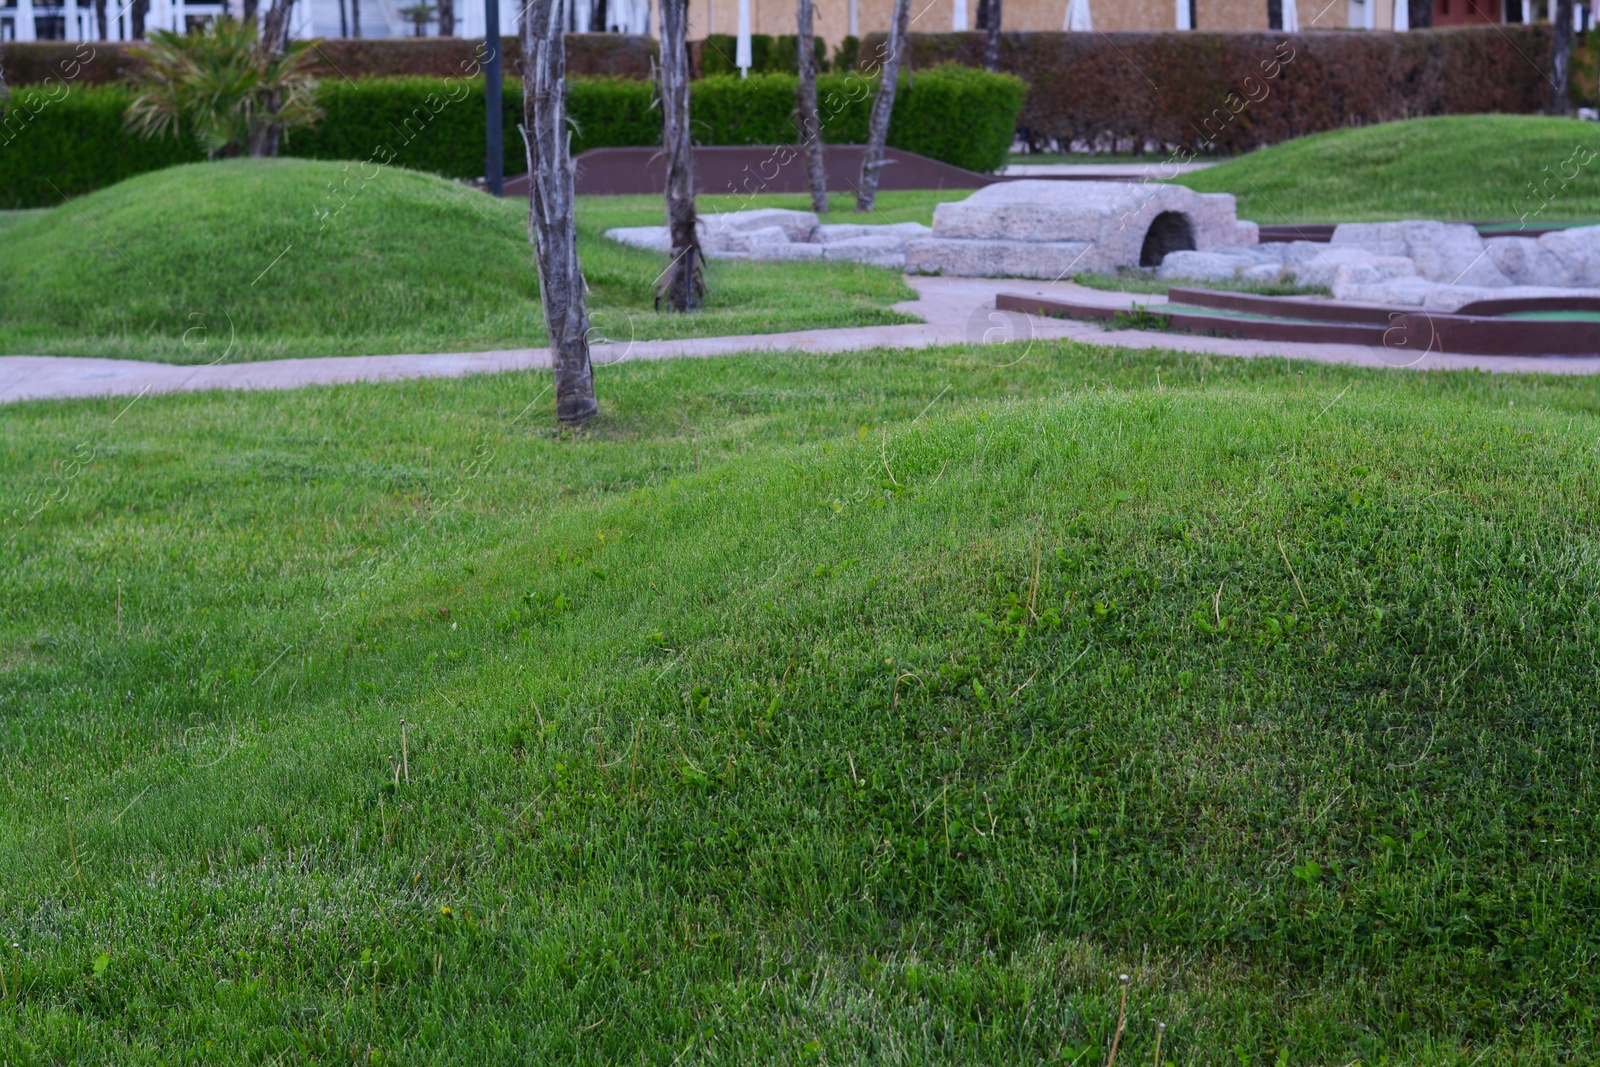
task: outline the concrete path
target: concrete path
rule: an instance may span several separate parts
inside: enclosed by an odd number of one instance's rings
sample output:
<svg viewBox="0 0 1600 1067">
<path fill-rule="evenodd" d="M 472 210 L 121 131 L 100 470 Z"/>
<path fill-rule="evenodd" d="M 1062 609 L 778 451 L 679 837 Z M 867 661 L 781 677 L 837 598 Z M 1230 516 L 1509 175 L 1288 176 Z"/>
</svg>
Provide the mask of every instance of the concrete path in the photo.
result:
<svg viewBox="0 0 1600 1067">
<path fill-rule="evenodd" d="M 593 355 L 598 366 L 630 361 L 715 356 L 762 351 L 836 352 L 971 343 L 1005 345 L 1007 361 L 1027 358 L 1032 342 L 1060 339 L 1135 349 L 1156 348 L 1249 357 L 1273 357 L 1377 367 L 1478 368 L 1503 372 L 1600 373 L 1600 357 L 1479 357 L 1416 353 L 1379 347 L 1262 342 L 1151 331 L 1110 331 L 1098 324 L 994 311 L 994 295 L 1001 291 L 1071 299 L 1120 308 L 1165 304 L 1165 297 L 1092 290 L 1070 283 L 908 276 L 920 299 L 895 306 L 924 320 L 915 324 L 677 340 L 636 340 L 597 346 Z M 223 389 L 269 389 L 425 377 L 452 377 L 550 366 L 547 349 L 539 348 L 482 352 L 294 359 L 202 366 L 185 366 L 128 360 L 26 356 L 0 357 L 0 402 Z M 635 323 L 648 328 L 654 316 L 641 316 Z"/>
</svg>

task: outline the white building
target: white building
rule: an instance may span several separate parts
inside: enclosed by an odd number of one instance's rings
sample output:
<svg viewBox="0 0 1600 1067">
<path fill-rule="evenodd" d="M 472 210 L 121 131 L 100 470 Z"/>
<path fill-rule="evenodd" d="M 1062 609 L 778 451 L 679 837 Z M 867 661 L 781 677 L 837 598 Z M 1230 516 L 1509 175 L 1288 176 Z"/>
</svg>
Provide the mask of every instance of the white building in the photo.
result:
<svg viewBox="0 0 1600 1067">
<path fill-rule="evenodd" d="M 133 38 L 132 0 L 105 0 L 105 33 L 100 33 L 98 13 L 90 0 L 0 0 L 0 40 L 30 41 L 35 40 L 129 40 Z M 292 35 L 298 38 L 351 36 L 352 4 L 358 4 L 362 38 L 412 37 L 416 31 L 412 19 L 400 13 L 417 0 L 298 0 L 292 13 Z M 187 0 L 150 0 L 144 20 L 145 30 L 164 29 L 176 32 L 193 31 L 211 19 L 225 13 L 242 15 L 242 1 L 194 2 Z M 651 0 L 607 0 L 606 28 L 626 33 L 647 33 L 652 12 Z M 482 37 L 484 30 L 484 0 L 455 0 L 455 37 Z M 513 0 L 500 0 L 500 30 L 507 36 L 516 34 L 515 19 L 522 6 Z M 589 0 L 569 0 L 569 22 L 575 30 L 588 30 Z M 427 37 L 439 34 L 437 20 L 424 27 Z M 271 0 L 260 0 L 259 9 L 265 11 Z"/>
</svg>

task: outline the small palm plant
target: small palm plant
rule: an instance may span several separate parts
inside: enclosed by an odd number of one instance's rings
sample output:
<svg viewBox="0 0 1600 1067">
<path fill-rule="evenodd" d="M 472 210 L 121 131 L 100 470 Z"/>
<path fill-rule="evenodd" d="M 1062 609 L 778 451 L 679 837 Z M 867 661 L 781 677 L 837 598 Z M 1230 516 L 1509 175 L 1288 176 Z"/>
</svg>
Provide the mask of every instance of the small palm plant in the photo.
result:
<svg viewBox="0 0 1600 1067">
<path fill-rule="evenodd" d="M 243 22 L 225 16 L 212 21 L 203 33 L 185 36 L 166 31 L 153 31 L 148 44 L 136 52 L 147 66 L 139 94 L 125 114 L 130 128 L 141 137 L 156 138 L 191 131 L 211 159 L 247 154 L 252 157 L 276 156 L 280 137 L 290 130 L 312 126 L 323 114 L 315 101 L 316 81 L 310 72 L 315 41 L 291 41 L 280 51 L 265 46 L 254 18 Z"/>
</svg>

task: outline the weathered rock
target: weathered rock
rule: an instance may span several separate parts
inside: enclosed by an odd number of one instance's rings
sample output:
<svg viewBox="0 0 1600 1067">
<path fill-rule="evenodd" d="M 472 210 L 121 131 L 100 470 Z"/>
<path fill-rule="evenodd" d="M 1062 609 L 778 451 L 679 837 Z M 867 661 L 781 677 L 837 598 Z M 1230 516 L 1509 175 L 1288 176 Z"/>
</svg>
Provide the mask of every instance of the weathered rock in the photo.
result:
<svg viewBox="0 0 1600 1067">
<path fill-rule="evenodd" d="M 1283 268 L 1277 263 L 1259 263 L 1242 271 L 1239 275 L 1240 280 L 1258 283 L 1276 283 L 1281 281 L 1283 277 Z"/>
<path fill-rule="evenodd" d="M 666 226 L 635 227 L 616 228 L 606 231 L 605 237 L 630 246 L 662 253 L 671 253 L 671 243 Z"/>
<path fill-rule="evenodd" d="M 1168 254 L 1156 271 L 1157 277 L 1164 280 L 1229 281 L 1236 279 L 1245 271 L 1259 264 L 1251 257 L 1236 254 L 1217 252 L 1177 251 Z"/>
<path fill-rule="evenodd" d="M 1093 246 L 1087 241 L 1057 242 L 1010 240 L 973 240 L 935 236 L 908 242 L 905 254 L 906 270 L 911 273 L 940 274 L 968 277 L 1018 277 L 1057 280 L 1091 268 L 1085 265 Z"/>
<path fill-rule="evenodd" d="M 1374 285 L 1417 274 L 1413 260 L 1402 256 L 1376 256 L 1339 264 L 1334 270 L 1330 288 L 1334 296 L 1338 297 L 1341 291 L 1353 286 Z"/>
<path fill-rule="evenodd" d="M 1416 273 L 1425 279 L 1446 284 L 1491 287 L 1506 286 L 1512 284 L 1486 253 L 1483 239 L 1471 225 L 1414 220 L 1405 222 L 1342 224 L 1336 227 L 1331 242 L 1335 246 L 1355 246 L 1377 255 L 1409 258 L 1414 262 Z"/>
<path fill-rule="evenodd" d="M 987 276 L 995 263 L 1014 261 L 1024 254 L 1008 246 L 1026 244 L 1089 246 L 1074 265 L 1077 270 L 1109 271 L 1139 265 L 1148 239 L 1157 255 L 1180 250 L 1206 251 L 1247 240 L 1254 235 L 1239 228 L 1233 196 L 1226 194 L 1199 194 L 1185 187 L 1160 183 L 1033 181 L 1003 182 L 981 189 L 963 201 L 940 204 L 935 208 L 933 236 L 909 246 L 908 262 L 915 265 L 933 253 L 918 253 L 917 245 L 938 240 L 943 273 L 963 273 L 970 262 L 975 273 Z M 974 249 L 962 253 L 949 244 L 955 240 L 996 245 L 993 250 Z M 1054 273 L 1032 273 L 1028 277 L 1053 277 Z"/>
<path fill-rule="evenodd" d="M 928 236 L 933 232 L 930 227 L 914 222 L 888 224 L 821 224 L 811 240 L 825 245 L 862 237 L 895 236 L 903 243 L 909 240 Z"/>
<path fill-rule="evenodd" d="M 1548 233 L 1538 238 L 1538 244 L 1561 264 L 1565 277 L 1570 278 L 1573 285 L 1600 285 L 1600 227 L 1579 227 Z"/>
<path fill-rule="evenodd" d="M 798 261 L 805 260 L 820 260 L 824 258 L 825 247 L 819 244 L 787 242 L 788 243 L 765 245 L 752 248 L 749 259 Z"/>
<path fill-rule="evenodd" d="M 747 257 L 757 253 L 758 249 L 777 246 L 787 246 L 792 243 L 783 227 L 773 226 L 743 230 L 725 230 L 713 229 L 702 236 L 702 250 L 708 258 L 734 258 Z"/>
<path fill-rule="evenodd" d="M 1536 238 L 1511 236 L 1490 238 L 1485 241 L 1489 257 L 1498 269 L 1515 285 L 1567 286 L 1575 282 L 1566 264 Z"/>
<path fill-rule="evenodd" d="M 783 209 L 757 209 L 745 211 L 704 215 L 699 218 L 701 238 L 714 237 L 726 231 L 747 232 L 776 227 L 782 230 L 788 240 L 796 242 L 809 242 L 820 224 L 818 216 L 813 212 Z"/>
<path fill-rule="evenodd" d="M 1231 243 L 1238 245 L 1254 246 L 1259 244 L 1259 227 L 1257 223 L 1249 220 L 1237 220 L 1235 224 L 1236 231 Z"/>
<path fill-rule="evenodd" d="M 1364 248 L 1352 246 L 1321 245 L 1318 254 L 1290 266 L 1288 270 L 1298 285 L 1327 288 L 1331 287 L 1338 269 L 1347 264 L 1371 260 L 1380 257 Z"/>
</svg>

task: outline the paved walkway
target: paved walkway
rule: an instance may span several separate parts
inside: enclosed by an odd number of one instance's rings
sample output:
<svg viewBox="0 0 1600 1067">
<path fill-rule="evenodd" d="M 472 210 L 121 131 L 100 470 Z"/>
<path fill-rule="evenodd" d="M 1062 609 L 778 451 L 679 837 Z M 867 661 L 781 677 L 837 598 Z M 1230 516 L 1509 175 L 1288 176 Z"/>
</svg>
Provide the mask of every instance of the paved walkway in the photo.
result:
<svg viewBox="0 0 1600 1067">
<path fill-rule="evenodd" d="M 1161 348 L 1232 356 L 1288 358 L 1376 367 L 1477 368 L 1502 372 L 1600 373 L 1600 357 L 1486 357 L 1427 355 L 1419 363 L 1412 353 L 1378 347 L 1263 342 L 1152 331 L 1108 331 L 1098 324 L 994 311 L 992 298 L 1000 291 L 1060 297 L 1125 309 L 1135 302 L 1151 306 L 1163 304 L 1166 298 L 1086 289 L 1071 283 L 910 276 L 906 279 L 920 297 L 895 307 L 925 320 L 915 324 L 677 340 L 644 340 L 596 347 L 593 357 L 598 366 L 636 360 L 719 356 L 758 351 L 844 352 L 878 348 L 913 348 L 962 343 L 1006 344 L 1015 354 L 1007 359 L 1023 359 L 1030 341 L 1064 339 L 1135 349 Z M 0 402 L 223 389 L 280 389 L 316 385 L 426 377 L 452 377 L 550 366 L 547 349 L 535 348 L 483 352 L 295 359 L 191 367 L 129 360 L 26 356 L 0 357 Z"/>
</svg>

